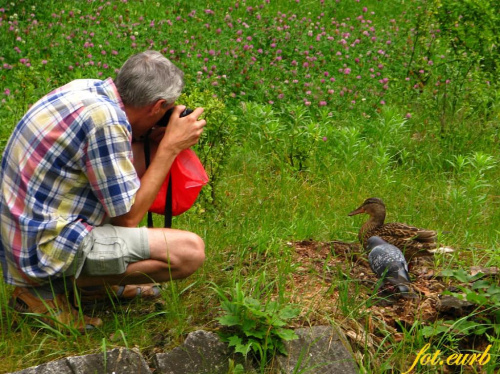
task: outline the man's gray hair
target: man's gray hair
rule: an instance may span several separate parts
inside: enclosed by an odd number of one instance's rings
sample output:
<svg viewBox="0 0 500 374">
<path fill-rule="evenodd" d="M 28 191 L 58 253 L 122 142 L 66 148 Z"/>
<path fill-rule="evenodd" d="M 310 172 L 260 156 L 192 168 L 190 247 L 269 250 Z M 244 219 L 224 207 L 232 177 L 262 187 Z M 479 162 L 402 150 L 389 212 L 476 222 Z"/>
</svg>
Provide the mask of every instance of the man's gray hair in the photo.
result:
<svg viewBox="0 0 500 374">
<path fill-rule="evenodd" d="M 183 76 L 183 72 L 159 52 L 150 50 L 132 56 L 126 61 L 118 73 L 114 82 L 124 104 L 133 107 L 142 107 L 152 104 L 161 99 L 166 100 L 167 104 L 174 103 L 181 94 L 184 86 Z"/>
</svg>

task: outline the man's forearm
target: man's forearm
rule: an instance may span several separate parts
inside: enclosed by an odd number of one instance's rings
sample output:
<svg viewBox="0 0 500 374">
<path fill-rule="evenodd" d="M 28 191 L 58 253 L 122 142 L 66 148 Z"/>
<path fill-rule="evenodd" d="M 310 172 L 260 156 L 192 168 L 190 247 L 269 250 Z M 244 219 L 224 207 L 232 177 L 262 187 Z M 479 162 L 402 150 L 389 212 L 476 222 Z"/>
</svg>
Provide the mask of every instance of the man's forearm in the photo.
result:
<svg viewBox="0 0 500 374">
<path fill-rule="evenodd" d="M 141 179 L 141 185 L 136 194 L 134 203 L 130 211 L 123 215 L 111 218 L 111 223 L 114 225 L 128 227 L 136 227 L 145 215 L 155 199 L 166 177 L 177 154 L 173 151 L 166 151 L 162 152 L 157 152 Z"/>
</svg>

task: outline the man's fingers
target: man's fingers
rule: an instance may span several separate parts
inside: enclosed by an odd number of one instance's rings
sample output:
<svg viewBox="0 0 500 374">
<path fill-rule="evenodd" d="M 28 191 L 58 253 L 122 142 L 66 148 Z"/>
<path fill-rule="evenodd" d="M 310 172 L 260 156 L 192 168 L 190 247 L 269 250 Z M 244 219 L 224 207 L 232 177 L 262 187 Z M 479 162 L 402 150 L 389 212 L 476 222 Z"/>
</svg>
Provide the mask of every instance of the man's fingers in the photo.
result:
<svg viewBox="0 0 500 374">
<path fill-rule="evenodd" d="M 204 109 L 205 108 L 199 107 L 195 109 L 194 109 L 192 113 L 189 115 L 196 117 L 194 118 L 198 119 L 204 111 Z"/>
</svg>

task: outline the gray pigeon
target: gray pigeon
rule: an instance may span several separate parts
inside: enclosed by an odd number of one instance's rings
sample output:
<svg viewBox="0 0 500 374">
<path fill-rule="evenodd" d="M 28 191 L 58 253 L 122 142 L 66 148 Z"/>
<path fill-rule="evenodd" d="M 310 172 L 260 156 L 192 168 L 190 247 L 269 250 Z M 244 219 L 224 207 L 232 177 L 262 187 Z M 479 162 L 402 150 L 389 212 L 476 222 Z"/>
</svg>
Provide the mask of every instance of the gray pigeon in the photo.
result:
<svg viewBox="0 0 500 374">
<path fill-rule="evenodd" d="M 393 245 L 388 243 L 379 237 L 377 236 L 371 236 L 367 242 L 367 249 L 371 251 L 368 256 L 370 267 L 379 278 L 382 278 L 397 287 L 401 293 L 409 293 L 409 289 L 407 285 L 410 281 L 408 270 L 408 266 L 404 256 L 400 249 Z"/>
</svg>

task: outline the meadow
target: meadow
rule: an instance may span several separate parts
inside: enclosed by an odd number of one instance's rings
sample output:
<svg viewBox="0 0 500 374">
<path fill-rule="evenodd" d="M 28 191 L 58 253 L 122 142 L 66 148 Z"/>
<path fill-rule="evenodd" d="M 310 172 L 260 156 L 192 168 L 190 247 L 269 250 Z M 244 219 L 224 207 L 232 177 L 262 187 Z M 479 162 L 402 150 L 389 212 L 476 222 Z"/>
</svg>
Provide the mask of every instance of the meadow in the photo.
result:
<svg viewBox="0 0 500 374">
<path fill-rule="evenodd" d="M 173 227 L 196 232 L 205 239 L 207 259 L 202 269 L 188 279 L 163 285 L 162 303 L 115 305 L 95 313 L 105 321 L 102 329 L 83 335 L 46 328 L 13 313 L 7 305 L 12 288 L 0 281 L 0 372 L 14 371 L 69 355 L 93 353 L 118 346 L 137 347 L 146 357 L 176 347 L 190 331 L 201 329 L 220 331 L 233 312 L 240 318 L 231 331 L 239 339 L 236 348 L 260 359 L 260 372 L 273 372 L 273 349 L 262 355 L 262 346 L 279 348 L 279 340 L 293 338 L 286 330 L 268 321 L 281 317 L 288 328 L 331 323 L 348 334 L 361 373 L 406 372 L 417 354 L 427 343 L 444 354 L 482 352 L 490 343 L 492 359 L 485 365 L 417 365 L 416 373 L 454 372 L 495 373 L 500 367 L 500 293 L 498 267 L 500 263 L 499 76 L 500 15 L 497 1 L 419 0 L 378 1 L 374 0 L 246 0 L 137 1 L 131 0 L 42 2 L 34 0 L 16 0 L 0 6 L 0 151 L 27 108 L 51 90 L 76 78 L 112 78 L 129 55 L 148 49 L 159 50 L 185 72 L 186 88 L 178 103 L 205 107 L 206 131 L 195 149 L 211 178 L 192 210 L 174 218 Z M 346 216 L 368 197 L 379 197 L 387 204 L 388 220 L 438 230 L 440 243 L 455 249 L 451 254 L 436 254 L 420 273 L 410 272 L 416 283 L 428 276 L 473 305 L 471 313 L 461 316 L 425 315 L 417 304 L 405 304 L 405 316 L 397 313 L 397 305 L 377 309 L 376 293 L 358 269 L 363 254 L 337 254 L 331 241 L 354 242 L 366 216 Z M 260 339 L 248 340 L 249 323 L 253 323 L 257 332 L 274 331 Z M 306 240 L 313 252 L 308 258 L 299 255 Z M 394 312 L 391 326 L 385 317 Z M 314 258 L 325 247 L 327 254 Z M 483 273 L 470 272 L 472 268 L 483 269 Z M 154 216 L 158 227 L 163 217 Z"/>
</svg>

